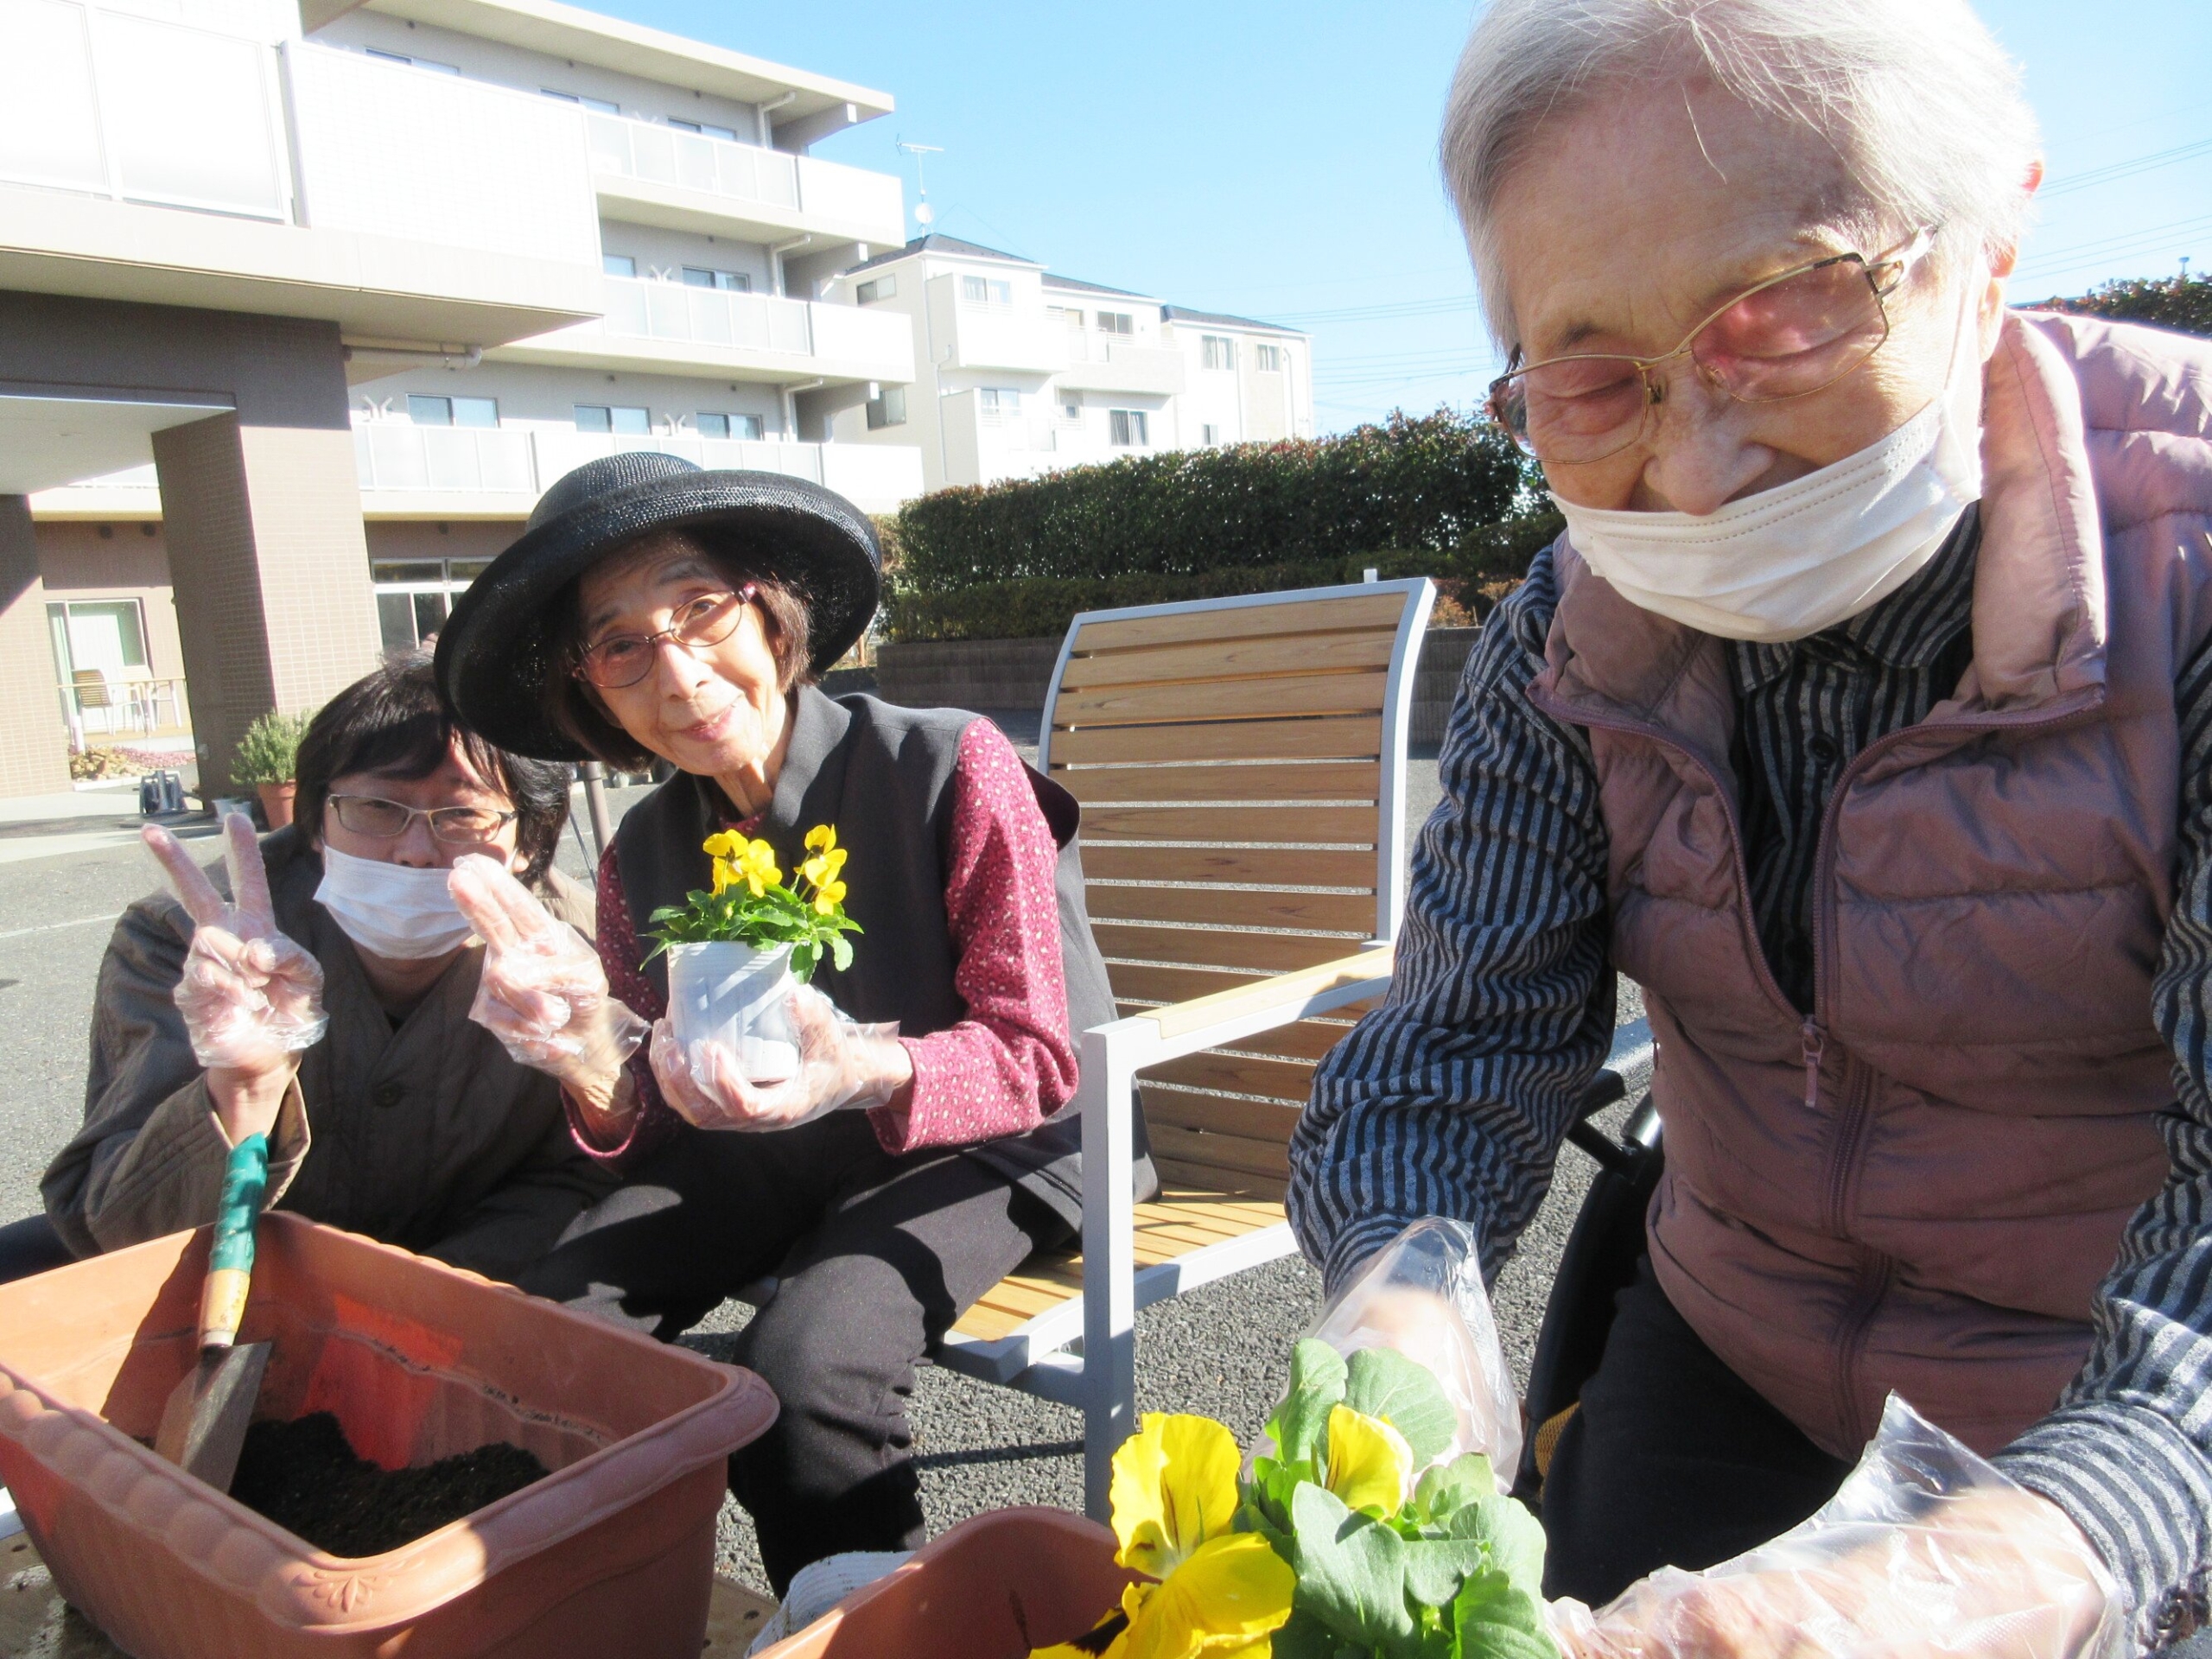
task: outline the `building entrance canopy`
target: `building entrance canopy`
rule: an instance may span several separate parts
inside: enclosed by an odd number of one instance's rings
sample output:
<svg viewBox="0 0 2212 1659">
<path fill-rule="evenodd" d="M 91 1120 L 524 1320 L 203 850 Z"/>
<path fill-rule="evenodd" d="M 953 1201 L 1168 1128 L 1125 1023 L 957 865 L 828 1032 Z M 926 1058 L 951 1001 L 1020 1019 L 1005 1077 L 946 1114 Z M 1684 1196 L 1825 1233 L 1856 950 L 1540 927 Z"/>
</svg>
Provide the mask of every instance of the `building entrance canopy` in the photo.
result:
<svg viewBox="0 0 2212 1659">
<path fill-rule="evenodd" d="M 155 400 L 122 393 L 106 396 L 0 388 L 0 496 L 26 495 L 151 462 L 151 438 L 155 432 L 226 412 L 232 407 L 228 399 L 210 397 L 203 401 Z"/>
</svg>

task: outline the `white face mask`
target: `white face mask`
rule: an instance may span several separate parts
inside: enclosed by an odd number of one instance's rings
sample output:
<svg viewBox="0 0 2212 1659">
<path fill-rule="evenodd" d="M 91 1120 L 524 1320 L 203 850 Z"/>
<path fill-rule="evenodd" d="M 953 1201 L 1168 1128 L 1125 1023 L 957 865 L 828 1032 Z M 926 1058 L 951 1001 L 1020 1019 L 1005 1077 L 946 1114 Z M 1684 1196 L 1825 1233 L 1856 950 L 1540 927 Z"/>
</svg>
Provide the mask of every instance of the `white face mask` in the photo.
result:
<svg viewBox="0 0 2212 1659">
<path fill-rule="evenodd" d="M 452 898 L 446 868 L 416 868 L 352 855 L 326 845 L 321 851 L 325 873 L 315 897 L 359 947 L 390 960 L 416 960 L 439 957 L 457 950 L 469 940 L 474 930 Z"/>
<path fill-rule="evenodd" d="M 1944 386 L 1930 404 L 1887 437 L 1818 471 L 1699 516 L 1675 511 L 1643 512 L 1597 509 L 1553 498 L 1565 517 L 1572 544 L 1591 567 L 1634 604 L 1704 632 L 1733 639 L 1772 643 L 1802 639 L 1859 614 L 1901 587 L 1934 556 L 1981 490 L 1980 448 L 1982 380 L 1974 301 L 1981 283 L 1970 279 Z"/>
</svg>

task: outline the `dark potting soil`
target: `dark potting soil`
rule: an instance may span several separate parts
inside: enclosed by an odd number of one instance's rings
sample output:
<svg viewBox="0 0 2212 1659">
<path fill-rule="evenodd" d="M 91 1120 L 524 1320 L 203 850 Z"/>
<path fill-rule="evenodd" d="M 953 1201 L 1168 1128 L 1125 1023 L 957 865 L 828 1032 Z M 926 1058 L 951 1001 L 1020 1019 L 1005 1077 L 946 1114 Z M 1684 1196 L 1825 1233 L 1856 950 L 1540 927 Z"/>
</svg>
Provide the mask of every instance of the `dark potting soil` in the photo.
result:
<svg viewBox="0 0 2212 1659">
<path fill-rule="evenodd" d="M 350 1558 L 381 1554 L 455 1521 L 550 1474 L 534 1453 L 508 1443 L 494 1443 L 423 1466 L 388 1471 L 356 1455 L 334 1414 L 320 1411 L 289 1422 L 258 1421 L 248 1429 L 230 1495 L 237 1501 L 329 1554 Z"/>
</svg>

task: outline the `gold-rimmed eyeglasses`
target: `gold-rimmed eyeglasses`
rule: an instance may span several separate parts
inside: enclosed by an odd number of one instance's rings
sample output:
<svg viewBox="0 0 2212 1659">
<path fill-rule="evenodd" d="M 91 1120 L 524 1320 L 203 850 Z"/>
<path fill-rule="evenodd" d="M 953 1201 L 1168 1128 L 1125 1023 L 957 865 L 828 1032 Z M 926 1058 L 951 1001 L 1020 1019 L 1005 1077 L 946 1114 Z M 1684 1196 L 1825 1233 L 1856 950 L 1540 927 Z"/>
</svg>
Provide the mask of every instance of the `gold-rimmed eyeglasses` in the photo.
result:
<svg viewBox="0 0 2212 1659">
<path fill-rule="evenodd" d="M 450 844 L 479 844 L 488 841 L 519 815 L 516 812 L 467 804 L 420 810 L 384 798 L 349 794 L 331 794 L 327 799 L 340 823 L 351 833 L 390 841 L 405 835 L 416 818 L 426 819 L 434 839 Z"/>
<path fill-rule="evenodd" d="M 671 613 L 669 626 L 653 632 L 609 635 L 584 650 L 577 672 L 594 686 L 603 690 L 626 689 L 644 679 L 653 665 L 660 642 L 665 640 L 690 649 L 718 645 L 734 632 L 759 589 L 749 582 L 736 591 L 705 594 L 685 603 Z"/>
<path fill-rule="evenodd" d="M 1700 320 L 1674 349 L 1652 359 L 1611 353 L 1568 353 L 1525 365 L 1516 363 L 1491 385 L 1487 410 L 1527 453 L 1547 463 L 1576 465 L 1606 460 L 1639 441 L 1665 391 L 1659 368 L 1687 354 L 1705 383 L 1746 404 L 1784 401 L 1824 390 L 1862 365 L 1888 338 L 1891 326 L 1885 302 L 1931 247 L 1935 231 L 1923 228 L 1901 247 L 1872 258 L 1854 251 L 1828 256 L 1783 271 L 1737 296 Z"/>
</svg>

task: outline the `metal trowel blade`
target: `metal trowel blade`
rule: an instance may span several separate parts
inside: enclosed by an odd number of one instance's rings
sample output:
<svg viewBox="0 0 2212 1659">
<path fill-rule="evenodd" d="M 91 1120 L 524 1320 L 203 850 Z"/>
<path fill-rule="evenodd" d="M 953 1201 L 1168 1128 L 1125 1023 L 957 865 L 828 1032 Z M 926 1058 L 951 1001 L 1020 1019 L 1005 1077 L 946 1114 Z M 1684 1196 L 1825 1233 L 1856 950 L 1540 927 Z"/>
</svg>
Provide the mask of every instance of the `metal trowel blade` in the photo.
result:
<svg viewBox="0 0 2212 1659">
<path fill-rule="evenodd" d="M 219 1491 L 227 1492 L 235 1473 L 245 1434 L 251 1423 L 272 1344 L 265 1341 L 204 1351 L 194 1370 L 184 1376 L 168 1397 L 155 1442 L 157 1453 Z"/>
</svg>

